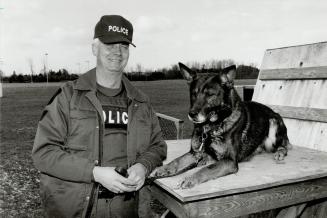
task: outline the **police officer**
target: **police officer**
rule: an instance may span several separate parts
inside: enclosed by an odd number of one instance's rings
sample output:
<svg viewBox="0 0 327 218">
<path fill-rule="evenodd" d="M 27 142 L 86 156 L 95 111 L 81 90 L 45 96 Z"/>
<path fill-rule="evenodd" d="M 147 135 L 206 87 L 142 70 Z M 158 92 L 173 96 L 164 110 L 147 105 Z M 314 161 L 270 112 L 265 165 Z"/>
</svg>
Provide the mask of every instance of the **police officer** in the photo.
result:
<svg viewBox="0 0 327 218">
<path fill-rule="evenodd" d="M 133 27 L 131 23 L 120 15 L 107 15 L 102 17 L 95 27 L 92 51 L 96 58 L 96 68 L 82 75 L 75 81 L 67 83 L 61 87 L 45 108 L 39 123 L 32 152 L 32 157 L 35 165 L 41 173 L 40 182 L 41 195 L 46 214 L 50 217 L 125 217 L 150 216 L 141 208 L 148 208 L 144 203 L 150 203 L 141 198 L 147 196 L 143 187 L 145 179 L 152 171 L 156 167 L 162 164 L 162 160 L 166 157 L 166 145 L 163 139 L 158 120 L 150 104 L 147 96 L 133 86 L 122 73 L 128 61 L 129 55 L 129 46 L 132 45 Z M 116 172 L 118 167 L 127 169 L 126 176 Z"/>
</svg>

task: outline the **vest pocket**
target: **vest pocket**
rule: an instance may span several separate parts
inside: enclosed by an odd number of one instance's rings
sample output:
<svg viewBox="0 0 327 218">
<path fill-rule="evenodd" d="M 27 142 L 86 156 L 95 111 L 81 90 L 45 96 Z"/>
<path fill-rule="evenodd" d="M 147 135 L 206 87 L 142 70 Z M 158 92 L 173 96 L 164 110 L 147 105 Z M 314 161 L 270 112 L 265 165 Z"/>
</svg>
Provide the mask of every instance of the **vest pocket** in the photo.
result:
<svg viewBox="0 0 327 218">
<path fill-rule="evenodd" d="M 66 145 L 68 150 L 75 151 L 84 151 L 88 149 L 88 147 L 93 146 L 94 143 L 95 131 L 98 131 L 97 125 L 97 120 L 96 111 L 72 110 L 71 109 L 70 116 L 69 134 L 68 136 Z"/>
</svg>

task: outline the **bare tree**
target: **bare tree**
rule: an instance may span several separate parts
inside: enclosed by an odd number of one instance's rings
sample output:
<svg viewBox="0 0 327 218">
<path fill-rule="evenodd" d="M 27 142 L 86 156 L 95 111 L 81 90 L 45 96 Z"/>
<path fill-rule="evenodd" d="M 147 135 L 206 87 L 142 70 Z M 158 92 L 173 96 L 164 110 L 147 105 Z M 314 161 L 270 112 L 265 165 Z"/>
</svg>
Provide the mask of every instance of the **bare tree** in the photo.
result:
<svg viewBox="0 0 327 218">
<path fill-rule="evenodd" d="M 140 74 L 142 72 L 143 68 L 141 64 L 139 63 L 137 63 L 136 66 L 136 71 Z"/>
</svg>

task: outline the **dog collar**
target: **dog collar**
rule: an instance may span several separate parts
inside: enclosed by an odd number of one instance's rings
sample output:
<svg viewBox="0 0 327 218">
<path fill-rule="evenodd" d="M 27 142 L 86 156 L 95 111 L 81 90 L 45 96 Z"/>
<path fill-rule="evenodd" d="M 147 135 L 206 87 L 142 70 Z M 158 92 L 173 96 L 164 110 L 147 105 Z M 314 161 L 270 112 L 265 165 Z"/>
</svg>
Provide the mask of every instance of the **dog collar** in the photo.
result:
<svg viewBox="0 0 327 218">
<path fill-rule="evenodd" d="M 222 85 L 230 89 L 232 89 L 234 86 L 234 82 L 232 81 L 227 81 L 223 83 L 222 84 Z"/>
</svg>

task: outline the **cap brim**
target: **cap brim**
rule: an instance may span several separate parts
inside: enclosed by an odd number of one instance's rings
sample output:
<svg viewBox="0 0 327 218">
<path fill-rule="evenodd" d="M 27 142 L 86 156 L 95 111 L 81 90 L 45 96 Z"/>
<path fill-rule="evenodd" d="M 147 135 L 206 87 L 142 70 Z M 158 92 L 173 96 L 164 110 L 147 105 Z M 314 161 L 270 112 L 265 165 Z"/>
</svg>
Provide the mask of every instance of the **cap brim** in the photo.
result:
<svg viewBox="0 0 327 218">
<path fill-rule="evenodd" d="M 115 38 L 112 36 L 108 37 L 104 36 L 100 36 L 98 37 L 101 42 L 105 44 L 110 44 L 123 42 L 133 45 L 135 47 L 136 47 L 130 40 L 124 37 Z"/>
</svg>

